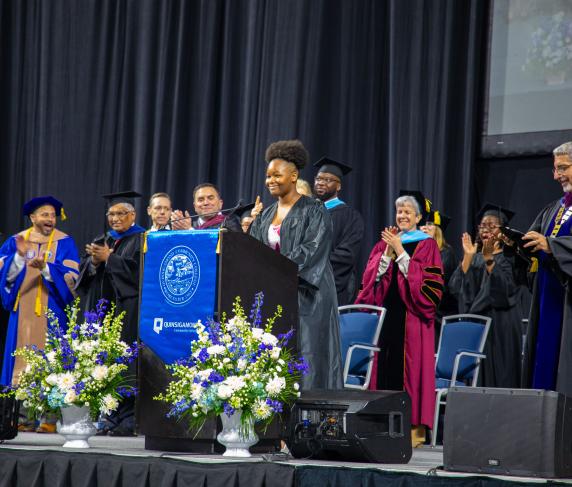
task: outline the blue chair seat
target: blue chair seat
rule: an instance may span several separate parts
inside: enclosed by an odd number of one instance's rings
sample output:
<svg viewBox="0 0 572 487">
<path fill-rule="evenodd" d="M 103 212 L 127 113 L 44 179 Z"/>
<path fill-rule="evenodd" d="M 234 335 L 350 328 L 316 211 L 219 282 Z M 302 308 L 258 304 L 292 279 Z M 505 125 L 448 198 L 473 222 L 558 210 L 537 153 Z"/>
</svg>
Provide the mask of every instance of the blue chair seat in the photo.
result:
<svg viewBox="0 0 572 487">
<path fill-rule="evenodd" d="M 359 386 L 363 386 L 365 381 L 365 377 L 361 376 L 349 375 L 346 378 L 345 383 L 347 384 Z"/>
</svg>

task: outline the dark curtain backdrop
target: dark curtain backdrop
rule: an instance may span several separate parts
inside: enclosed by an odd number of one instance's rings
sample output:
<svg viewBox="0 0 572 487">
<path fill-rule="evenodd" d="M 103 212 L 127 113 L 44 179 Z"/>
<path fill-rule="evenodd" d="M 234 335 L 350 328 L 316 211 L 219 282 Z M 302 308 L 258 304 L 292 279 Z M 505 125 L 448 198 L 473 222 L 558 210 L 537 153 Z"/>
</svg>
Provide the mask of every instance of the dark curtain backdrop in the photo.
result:
<svg viewBox="0 0 572 487">
<path fill-rule="evenodd" d="M 220 185 L 226 205 L 265 194 L 263 154 L 268 143 L 283 138 L 301 138 L 315 161 L 325 154 L 355 167 L 344 183 L 342 197 L 362 212 L 368 224 L 362 251 L 365 256 L 378 237 L 380 228 L 395 221 L 393 203 L 399 188 L 422 189 L 438 208 L 454 217 L 448 234 L 457 235 L 471 224 L 475 190 L 479 188 L 475 170 L 488 1 L 482 0 L 67 0 L 0 0 L 0 160 L 2 171 L 0 230 L 10 235 L 27 224 L 20 215 L 21 203 L 35 195 L 50 193 L 62 199 L 70 219 L 60 227 L 74 236 L 80 247 L 102 228 L 104 208 L 100 193 L 135 188 L 147 197 L 154 191 L 169 191 L 178 208 L 191 208 L 193 186 L 206 180 Z M 141 202 L 139 222 L 146 225 L 145 202 Z M 308 167 L 302 176 L 311 180 L 315 171 Z"/>
</svg>

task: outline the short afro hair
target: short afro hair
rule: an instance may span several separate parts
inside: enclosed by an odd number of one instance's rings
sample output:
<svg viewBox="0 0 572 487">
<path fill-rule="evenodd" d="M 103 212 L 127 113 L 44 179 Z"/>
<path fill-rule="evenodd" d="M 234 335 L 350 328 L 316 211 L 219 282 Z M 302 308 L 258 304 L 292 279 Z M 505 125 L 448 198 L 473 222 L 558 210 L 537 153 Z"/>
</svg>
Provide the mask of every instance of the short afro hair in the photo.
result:
<svg viewBox="0 0 572 487">
<path fill-rule="evenodd" d="M 271 143 L 266 150 L 265 157 L 266 162 L 269 163 L 273 160 L 278 159 L 286 161 L 295 165 L 298 170 L 300 170 L 304 168 L 308 162 L 309 158 L 308 152 L 300 140 L 294 139 L 296 140 L 284 140 Z"/>
</svg>

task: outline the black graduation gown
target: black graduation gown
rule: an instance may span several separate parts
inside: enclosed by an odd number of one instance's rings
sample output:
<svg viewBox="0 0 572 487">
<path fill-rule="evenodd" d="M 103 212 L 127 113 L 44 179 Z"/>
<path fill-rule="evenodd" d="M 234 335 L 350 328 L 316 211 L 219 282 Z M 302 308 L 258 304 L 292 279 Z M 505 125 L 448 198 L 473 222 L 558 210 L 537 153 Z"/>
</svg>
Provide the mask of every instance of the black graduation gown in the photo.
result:
<svg viewBox="0 0 572 487">
<path fill-rule="evenodd" d="M 364 224 L 363 219 L 359 212 L 346 204 L 342 204 L 328 210 L 332 220 L 333 228 L 333 244 L 330 259 L 333 269 L 339 306 L 352 304 L 355 300 L 359 286 L 358 267 L 358 259 L 364 232 Z"/>
<path fill-rule="evenodd" d="M 80 265 L 80 274 L 76 286 L 84 310 L 94 310 L 98 301 L 102 298 L 116 303 L 117 313 L 126 312 L 122 334 L 122 339 L 129 344 L 137 340 L 138 320 L 139 278 L 141 234 L 134 234 L 122 238 L 116 241 L 107 235 L 107 243 L 109 247 L 113 248 L 113 252 L 109 257 L 106 265 L 100 264 L 94 272 L 90 269 L 91 258 L 87 257 L 82 258 Z"/>
<path fill-rule="evenodd" d="M 544 263 L 547 269 L 555 275 L 565 290 L 565 298 L 563 304 L 563 317 L 559 359 L 557 368 L 556 391 L 572 397 L 572 262 L 572 234 L 567 236 L 549 237 L 548 241 L 552 254 Z M 523 387 L 531 387 L 536 345 L 536 338 L 538 329 L 540 296 L 537 279 L 533 278 L 532 295 L 532 304 L 530 312 L 529 323 L 523 363 Z M 543 209 L 536 218 L 529 230 L 545 234 L 561 205 L 561 201 L 557 200 Z"/>
<path fill-rule="evenodd" d="M 481 365 L 480 381 L 483 386 L 513 388 L 519 387 L 521 382 L 521 360 L 522 340 L 520 287 L 514 278 L 514 260 L 501 253 L 494 255 L 495 265 L 492 272 L 488 275 L 482 254 L 478 253 L 474 258 L 466 275 L 459 264 L 449 282 L 449 290 L 458 300 L 459 313 L 471 313 L 491 317 L 492 320 L 484 350 L 486 358 Z"/>
<path fill-rule="evenodd" d="M 309 374 L 303 377 L 302 384 L 303 389 L 338 389 L 342 387 L 342 372 L 337 301 L 334 278 L 329 258 L 332 239 L 332 226 L 330 217 L 322 203 L 303 195 L 291 209 L 281 225 L 280 238 L 280 252 L 298 265 L 299 273 L 298 292 L 299 314 L 299 324 L 297 332 L 298 350 L 309 364 Z M 276 202 L 255 219 L 250 229 L 250 235 L 268 245 L 268 231 L 277 209 Z"/>
</svg>

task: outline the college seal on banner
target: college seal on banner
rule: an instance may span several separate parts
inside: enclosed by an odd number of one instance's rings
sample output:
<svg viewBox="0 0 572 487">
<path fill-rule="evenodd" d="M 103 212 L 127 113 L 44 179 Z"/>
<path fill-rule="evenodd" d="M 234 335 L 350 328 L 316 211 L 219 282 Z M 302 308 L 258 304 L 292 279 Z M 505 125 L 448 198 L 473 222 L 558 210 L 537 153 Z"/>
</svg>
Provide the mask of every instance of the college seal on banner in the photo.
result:
<svg viewBox="0 0 572 487">
<path fill-rule="evenodd" d="M 185 304 L 191 299 L 197 290 L 200 279 L 200 267 L 199 260 L 193 250 L 186 246 L 179 245 L 167 252 L 161 262 L 159 274 L 160 287 L 163 297 L 171 304 L 176 306 Z"/>
</svg>

